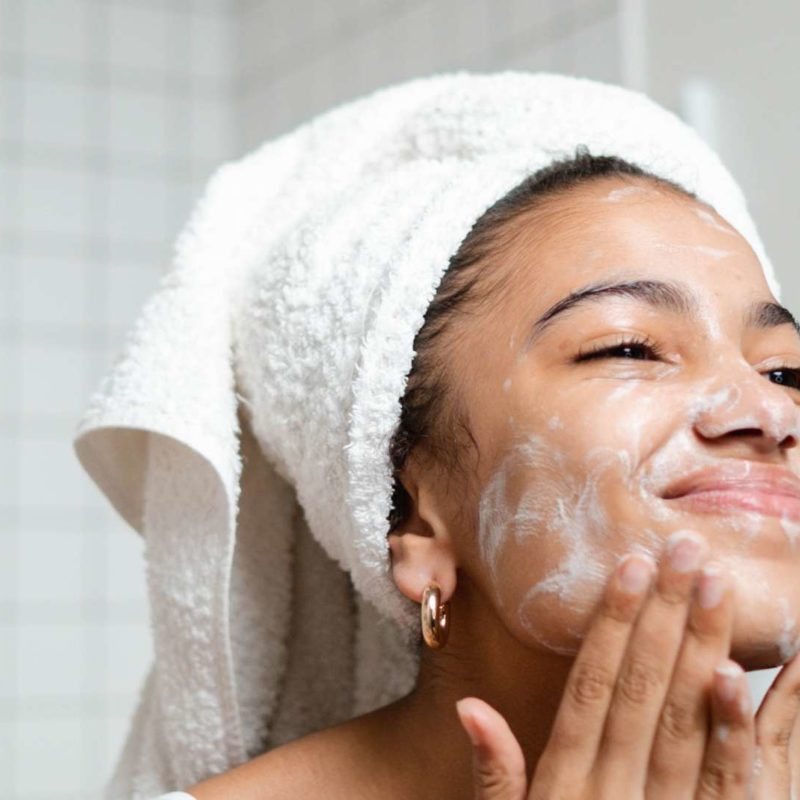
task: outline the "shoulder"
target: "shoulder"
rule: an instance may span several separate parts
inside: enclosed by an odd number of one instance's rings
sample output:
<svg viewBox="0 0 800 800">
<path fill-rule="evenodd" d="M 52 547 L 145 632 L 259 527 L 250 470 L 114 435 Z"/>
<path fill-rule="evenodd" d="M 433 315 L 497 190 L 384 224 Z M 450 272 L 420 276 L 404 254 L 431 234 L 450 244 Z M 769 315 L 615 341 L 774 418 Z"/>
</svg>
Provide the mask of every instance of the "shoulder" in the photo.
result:
<svg viewBox="0 0 800 800">
<path fill-rule="evenodd" d="M 198 800 L 219 800 L 236 796 L 240 800 L 294 800 L 298 797 L 331 800 L 358 800 L 376 797 L 377 786 L 373 785 L 371 767 L 372 760 L 363 726 L 353 720 L 303 737 L 273 749 L 227 772 L 208 779 L 185 790 Z"/>
</svg>

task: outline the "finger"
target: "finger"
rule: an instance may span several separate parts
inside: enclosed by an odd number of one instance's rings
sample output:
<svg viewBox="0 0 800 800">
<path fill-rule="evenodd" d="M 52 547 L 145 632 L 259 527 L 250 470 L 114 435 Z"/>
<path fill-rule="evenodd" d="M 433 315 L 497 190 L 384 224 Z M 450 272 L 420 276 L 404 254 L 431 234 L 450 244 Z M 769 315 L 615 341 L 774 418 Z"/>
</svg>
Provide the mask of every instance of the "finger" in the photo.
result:
<svg viewBox="0 0 800 800">
<path fill-rule="evenodd" d="M 790 744 L 792 731 L 800 709 L 800 654 L 798 654 L 781 669 L 768 690 L 758 710 L 755 721 L 755 734 L 761 760 L 761 769 L 756 782 L 759 796 L 768 797 L 789 796 L 791 780 Z"/>
<path fill-rule="evenodd" d="M 794 727 L 789 746 L 790 776 L 791 784 L 790 797 L 795 799 L 800 798 L 800 714 L 795 721 Z"/>
<path fill-rule="evenodd" d="M 711 732 L 699 778 L 696 800 L 741 800 L 750 797 L 755 749 L 754 726 L 749 690 L 743 669 L 732 660 L 726 660 L 715 671 L 711 695 Z"/>
<path fill-rule="evenodd" d="M 553 775 L 574 774 L 579 781 L 589 774 L 595 762 L 617 674 L 637 615 L 643 604 L 655 571 L 655 564 L 647 555 L 629 554 L 621 559 L 605 588 L 603 596 L 570 671 L 547 745 L 537 765 L 537 776 L 546 773 Z"/>
<path fill-rule="evenodd" d="M 473 746 L 473 788 L 475 800 L 524 800 L 526 793 L 526 774 L 524 757 L 519 744 L 502 715 L 485 702 L 475 697 L 466 697 L 456 703 L 457 712 L 462 725 L 467 733 Z"/>
<path fill-rule="evenodd" d="M 650 753 L 660 713 L 683 637 L 691 594 L 698 568 L 707 555 L 708 548 L 703 537 L 693 532 L 679 531 L 668 538 L 665 555 L 660 562 L 654 591 L 648 599 L 635 625 L 625 654 L 609 709 L 598 765 L 602 785 L 609 791 L 619 788 L 645 785 Z"/>
<path fill-rule="evenodd" d="M 655 800 L 678 797 L 693 791 L 698 779 L 708 734 L 709 696 L 715 668 L 729 654 L 733 620 L 733 598 L 729 578 L 717 564 L 706 563 L 701 570 L 689 610 L 686 632 L 659 719 L 650 759 L 646 796 Z"/>
</svg>

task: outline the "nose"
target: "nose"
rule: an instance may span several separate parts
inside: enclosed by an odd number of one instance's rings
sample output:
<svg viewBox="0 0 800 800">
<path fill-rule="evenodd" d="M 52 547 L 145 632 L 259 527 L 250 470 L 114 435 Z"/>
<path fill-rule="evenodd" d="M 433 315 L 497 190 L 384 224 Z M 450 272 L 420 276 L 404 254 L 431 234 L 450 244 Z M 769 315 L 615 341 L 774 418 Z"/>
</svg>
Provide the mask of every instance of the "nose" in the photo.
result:
<svg viewBox="0 0 800 800">
<path fill-rule="evenodd" d="M 716 440 L 727 437 L 747 438 L 760 450 L 768 451 L 776 446 L 786 449 L 796 447 L 800 437 L 800 410 L 792 395 L 795 390 L 780 386 L 742 360 L 732 371 L 726 369 L 726 383 L 716 383 L 714 388 L 697 398 L 692 407 L 692 420 L 695 431 L 703 438 Z"/>
</svg>

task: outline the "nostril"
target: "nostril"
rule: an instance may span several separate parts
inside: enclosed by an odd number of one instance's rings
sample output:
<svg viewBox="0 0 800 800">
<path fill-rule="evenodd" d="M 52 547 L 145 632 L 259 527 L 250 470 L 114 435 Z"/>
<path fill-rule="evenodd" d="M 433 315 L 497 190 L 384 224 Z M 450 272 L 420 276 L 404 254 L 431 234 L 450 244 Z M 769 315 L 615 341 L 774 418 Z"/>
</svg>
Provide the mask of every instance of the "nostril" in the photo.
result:
<svg viewBox="0 0 800 800">
<path fill-rule="evenodd" d="M 735 437 L 763 437 L 765 432 L 760 428 L 741 428 L 729 432 L 729 435 Z M 780 442 L 779 446 L 783 449 L 787 449 L 797 447 L 798 441 L 794 435 L 788 433 Z"/>
</svg>

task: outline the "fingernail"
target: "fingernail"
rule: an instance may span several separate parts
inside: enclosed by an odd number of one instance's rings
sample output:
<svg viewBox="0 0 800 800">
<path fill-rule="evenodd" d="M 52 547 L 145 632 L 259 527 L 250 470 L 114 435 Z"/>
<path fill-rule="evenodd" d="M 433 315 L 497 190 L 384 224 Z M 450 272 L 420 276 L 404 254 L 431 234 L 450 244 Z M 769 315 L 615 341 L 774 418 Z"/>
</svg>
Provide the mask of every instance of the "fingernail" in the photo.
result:
<svg viewBox="0 0 800 800">
<path fill-rule="evenodd" d="M 712 565 L 707 565 L 701 570 L 698 587 L 698 600 L 699 604 L 702 608 L 707 609 L 717 606 L 721 600 L 724 592 L 724 581 L 720 569 Z"/>
<path fill-rule="evenodd" d="M 701 554 L 705 546 L 703 540 L 696 534 L 686 531 L 678 531 L 670 536 L 667 542 L 667 554 L 672 568 L 678 572 L 686 572 L 694 570 L 699 566 Z"/>
<path fill-rule="evenodd" d="M 457 701 L 456 704 L 457 712 L 462 721 L 462 726 L 469 737 L 472 745 L 477 747 L 480 744 L 478 740 L 471 724 L 474 718 L 471 712 L 467 711 L 460 703 L 463 701 Z"/>
<path fill-rule="evenodd" d="M 654 569 L 654 562 L 646 556 L 639 554 L 630 554 L 624 557 L 620 569 L 620 584 L 624 591 L 631 594 L 638 594 L 644 591 L 649 585 Z"/>
<path fill-rule="evenodd" d="M 740 677 L 743 673 L 742 668 L 734 662 L 727 662 L 716 667 L 715 671 L 718 677 L 717 690 L 720 698 L 726 702 L 731 702 L 736 696 Z"/>
<path fill-rule="evenodd" d="M 748 716 L 751 710 L 751 701 L 749 687 L 746 681 L 742 681 L 742 687 L 740 699 L 740 708 L 742 716 Z"/>
</svg>

